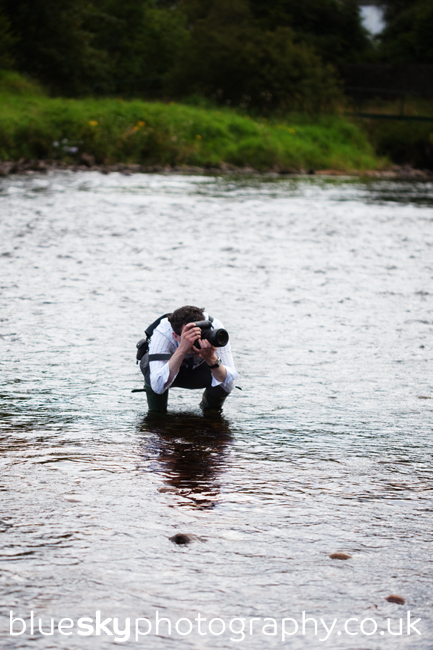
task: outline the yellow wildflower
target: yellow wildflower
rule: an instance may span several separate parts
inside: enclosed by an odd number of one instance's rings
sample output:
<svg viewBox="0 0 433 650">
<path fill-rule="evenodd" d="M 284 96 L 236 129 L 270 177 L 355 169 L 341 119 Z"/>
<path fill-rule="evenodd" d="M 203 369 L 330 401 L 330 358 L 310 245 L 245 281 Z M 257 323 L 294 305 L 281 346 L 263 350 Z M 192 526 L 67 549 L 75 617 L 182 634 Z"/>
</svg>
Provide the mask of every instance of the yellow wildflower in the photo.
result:
<svg viewBox="0 0 433 650">
<path fill-rule="evenodd" d="M 90 120 L 89 123 L 90 126 L 97 126 L 98 124 L 99 123 L 95 120 Z"/>
<path fill-rule="evenodd" d="M 145 122 L 140 120 L 139 122 L 138 120 L 137 127 L 141 127 L 140 128 L 145 126 Z"/>
<path fill-rule="evenodd" d="M 201 140 L 202 138 L 202 136 L 198 134 L 196 135 L 196 139 Z"/>
</svg>

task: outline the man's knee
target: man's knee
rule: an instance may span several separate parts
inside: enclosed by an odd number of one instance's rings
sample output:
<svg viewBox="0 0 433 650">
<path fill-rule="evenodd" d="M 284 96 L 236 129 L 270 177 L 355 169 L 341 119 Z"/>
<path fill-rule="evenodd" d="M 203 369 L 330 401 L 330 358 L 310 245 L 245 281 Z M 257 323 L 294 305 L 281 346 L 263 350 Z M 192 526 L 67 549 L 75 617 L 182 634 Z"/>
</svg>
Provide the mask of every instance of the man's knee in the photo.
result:
<svg viewBox="0 0 433 650">
<path fill-rule="evenodd" d="M 211 387 L 207 387 L 203 393 L 202 400 L 200 405 L 204 410 L 211 409 L 221 409 L 223 405 L 226 398 L 228 397 L 229 393 L 223 389 L 221 385 Z"/>
</svg>

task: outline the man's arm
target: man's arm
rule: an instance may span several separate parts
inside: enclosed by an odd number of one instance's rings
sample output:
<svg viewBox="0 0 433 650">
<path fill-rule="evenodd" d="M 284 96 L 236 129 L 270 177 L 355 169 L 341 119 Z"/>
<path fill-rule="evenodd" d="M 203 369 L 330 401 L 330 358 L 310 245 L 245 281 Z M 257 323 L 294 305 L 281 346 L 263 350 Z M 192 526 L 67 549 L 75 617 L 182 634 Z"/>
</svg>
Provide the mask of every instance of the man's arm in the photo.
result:
<svg viewBox="0 0 433 650">
<path fill-rule="evenodd" d="M 217 363 L 218 359 L 217 352 L 216 354 L 217 349 L 213 346 L 205 339 L 199 342 L 201 349 L 200 355 L 205 361 L 209 367 Z M 219 367 L 215 368 L 211 368 L 212 375 L 218 382 L 223 383 L 225 382 L 227 375 L 227 371 L 224 365 L 220 365 Z"/>
<path fill-rule="evenodd" d="M 218 356 L 222 361 L 222 365 L 218 368 L 211 370 L 213 378 L 212 379 L 212 386 L 221 385 L 224 390 L 229 394 L 234 388 L 238 376 L 231 351 L 230 342 L 226 346 L 213 349 L 214 354 L 209 355 L 209 365 L 216 363 Z M 213 322 L 213 327 L 217 329 L 225 327 L 222 322 L 215 318 Z M 200 342 L 202 344 L 209 343 L 205 340 Z"/>
<path fill-rule="evenodd" d="M 169 358 L 176 350 L 176 344 L 173 335 L 173 330 L 167 321 L 162 321 L 158 327 L 154 330 L 149 345 L 149 357 L 156 355 L 167 355 Z M 168 387 L 166 385 L 168 380 L 169 370 L 168 360 L 149 360 L 150 380 L 150 385 L 153 391 L 158 394 L 163 394 Z"/>
</svg>

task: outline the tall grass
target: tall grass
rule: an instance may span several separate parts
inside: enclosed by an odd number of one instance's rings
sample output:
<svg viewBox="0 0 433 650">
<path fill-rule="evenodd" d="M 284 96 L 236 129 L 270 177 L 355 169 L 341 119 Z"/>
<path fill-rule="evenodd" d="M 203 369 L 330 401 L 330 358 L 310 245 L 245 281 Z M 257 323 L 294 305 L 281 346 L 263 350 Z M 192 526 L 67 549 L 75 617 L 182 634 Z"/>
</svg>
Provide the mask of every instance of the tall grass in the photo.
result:
<svg viewBox="0 0 433 650">
<path fill-rule="evenodd" d="M 336 116 L 305 120 L 300 116 L 292 116 L 280 122 L 267 120 L 241 115 L 230 109 L 209 109 L 174 103 L 127 101 L 120 99 L 84 99 L 78 100 L 48 97 L 37 87 L 9 73 L 0 77 L 0 160 L 16 160 L 22 158 L 56 159 L 71 163 L 79 161 L 84 153 L 92 155 L 98 164 L 137 163 L 145 165 L 194 165 L 204 167 L 218 167 L 225 162 L 240 167 L 249 165 L 258 170 L 276 169 L 280 170 L 315 169 L 360 170 L 381 168 L 386 164 L 384 160 L 378 159 L 362 130 L 342 117 Z"/>
</svg>

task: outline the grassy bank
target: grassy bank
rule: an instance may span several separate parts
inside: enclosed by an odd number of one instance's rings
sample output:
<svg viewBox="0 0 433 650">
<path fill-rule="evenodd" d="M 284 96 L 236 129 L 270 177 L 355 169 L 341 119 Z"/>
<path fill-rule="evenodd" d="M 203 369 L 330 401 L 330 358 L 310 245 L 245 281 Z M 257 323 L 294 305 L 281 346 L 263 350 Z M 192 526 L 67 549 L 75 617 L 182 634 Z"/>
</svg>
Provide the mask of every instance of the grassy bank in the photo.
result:
<svg viewBox="0 0 433 650">
<path fill-rule="evenodd" d="M 219 167 L 223 162 L 240 167 L 248 165 L 258 170 L 277 169 L 281 171 L 333 169 L 340 170 L 354 170 L 377 169 L 387 164 L 376 156 L 364 132 L 354 124 L 338 116 L 309 119 L 298 117 L 283 123 L 249 118 L 229 109 L 213 110 L 179 104 L 111 99 L 90 99 L 77 100 L 48 97 L 38 88 L 14 73 L 2 73 L 0 77 L 0 160 L 15 160 L 26 158 L 62 160 L 70 163 L 79 162 L 83 155 L 92 156 L 98 164 L 135 163 L 146 165 L 194 165 L 204 167 Z"/>
</svg>

